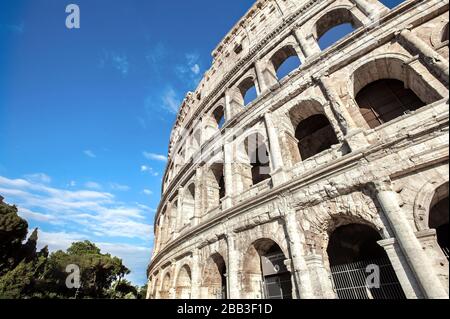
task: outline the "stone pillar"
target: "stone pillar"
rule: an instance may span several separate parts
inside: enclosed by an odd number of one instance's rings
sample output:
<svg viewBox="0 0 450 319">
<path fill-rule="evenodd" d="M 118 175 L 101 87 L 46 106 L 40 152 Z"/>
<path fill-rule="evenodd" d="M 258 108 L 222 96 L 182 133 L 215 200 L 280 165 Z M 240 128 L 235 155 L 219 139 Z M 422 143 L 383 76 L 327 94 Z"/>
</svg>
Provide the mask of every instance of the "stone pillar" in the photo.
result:
<svg viewBox="0 0 450 319">
<path fill-rule="evenodd" d="M 425 63 L 432 73 L 434 73 L 443 83 L 448 85 L 449 81 L 449 66 L 448 61 L 437 52 L 428 45 L 421 39 L 417 36 L 410 30 L 404 29 L 397 34 L 400 43 L 415 54 L 419 54 L 420 57 Z"/>
<path fill-rule="evenodd" d="M 381 206 L 385 216 L 389 223 L 393 231 L 401 249 L 417 281 L 421 288 L 425 298 L 432 299 L 448 299 L 448 295 L 434 272 L 429 260 L 424 252 L 420 243 L 416 237 L 412 228 L 398 203 L 397 197 L 397 193 L 393 191 L 390 181 L 379 181 L 374 183 L 374 187 L 376 192 L 378 201 Z"/>
<path fill-rule="evenodd" d="M 236 234 L 230 234 L 227 236 L 228 250 L 228 258 L 227 277 L 228 299 L 240 299 L 240 290 L 239 275 L 238 277 L 239 271 L 239 252 L 236 248 Z"/>
<path fill-rule="evenodd" d="M 282 184 L 286 181 L 286 175 L 283 169 L 284 165 L 282 157 L 281 148 L 279 142 L 278 134 L 273 122 L 272 113 L 267 112 L 264 117 L 269 141 L 270 153 L 273 170 L 271 174 L 274 185 L 275 186 Z"/>
<path fill-rule="evenodd" d="M 414 279 L 410 280 L 410 276 L 411 270 L 409 265 L 402 253 L 398 243 L 395 238 L 384 239 L 377 243 L 384 248 L 393 267 L 401 286 L 403 291 L 408 299 L 416 299 L 423 298 L 423 294 L 419 285 Z"/>
<path fill-rule="evenodd" d="M 303 246 L 300 239 L 300 230 L 297 223 L 295 211 L 289 208 L 285 213 L 284 219 L 290 247 L 290 251 L 292 256 L 292 260 L 293 272 L 297 286 L 298 293 L 297 296 L 301 299 L 313 299 L 314 297 L 313 291 L 307 266 L 303 256 L 304 256 L 304 251 Z"/>
<path fill-rule="evenodd" d="M 177 208 L 176 224 L 175 231 L 175 236 L 177 237 L 179 234 L 184 225 L 183 206 L 184 199 L 183 201 L 184 194 L 184 190 L 185 191 L 183 187 L 178 188 Z"/>
<path fill-rule="evenodd" d="M 305 261 L 308 268 L 311 279 L 314 295 L 322 299 L 336 299 L 336 295 L 333 288 L 329 272 L 325 269 L 322 255 L 315 254 L 311 254 L 305 257 Z"/>
<path fill-rule="evenodd" d="M 265 79 L 264 74 L 263 68 L 262 61 L 258 60 L 254 64 L 257 77 L 257 81 L 259 85 L 260 93 L 261 94 L 263 94 L 267 92 L 268 90 L 268 86 Z"/>
<path fill-rule="evenodd" d="M 366 0 L 351 0 L 364 14 L 370 18 L 372 22 L 376 19 L 374 18 L 380 17 L 386 13 L 390 10 L 381 3 L 382 2 L 377 1 L 373 3 L 371 3 Z"/>
<path fill-rule="evenodd" d="M 225 197 L 223 200 L 223 208 L 226 209 L 231 208 L 233 204 L 234 190 L 235 188 L 233 182 L 233 167 L 234 163 L 233 148 L 232 144 L 228 143 L 224 143 L 224 176 L 226 191 Z"/>
<path fill-rule="evenodd" d="M 191 299 L 200 299 L 201 297 L 201 272 L 202 266 L 200 263 L 200 252 L 198 248 L 194 248 L 192 258 L 191 289 Z"/>
<path fill-rule="evenodd" d="M 171 286 L 169 290 L 169 299 L 176 299 L 176 284 L 177 280 L 176 271 L 176 261 L 173 260 L 171 266 L 171 271 L 170 269 L 172 284 L 171 282 Z"/>
<path fill-rule="evenodd" d="M 202 172 L 202 168 L 200 167 L 196 169 L 195 176 L 195 191 L 194 212 L 194 216 L 193 216 L 191 221 L 193 227 L 197 226 L 200 222 L 202 215 L 202 209 L 203 193 Z"/>
<path fill-rule="evenodd" d="M 317 42 L 314 38 L 312 34 L 308 36 L 304 36 L 301 31 L 302 30 L 298 28 L 294 30 L 294 35 L 304 54 L 305 58 L 312 56 L 321 52 L 321 50 Z"/>
</svg>

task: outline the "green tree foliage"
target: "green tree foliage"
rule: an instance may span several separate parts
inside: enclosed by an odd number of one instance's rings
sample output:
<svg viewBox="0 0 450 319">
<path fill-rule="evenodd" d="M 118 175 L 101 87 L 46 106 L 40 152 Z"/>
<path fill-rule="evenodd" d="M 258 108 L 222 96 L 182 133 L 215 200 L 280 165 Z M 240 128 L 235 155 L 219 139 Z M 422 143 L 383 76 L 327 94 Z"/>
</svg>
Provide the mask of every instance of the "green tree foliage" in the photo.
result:
<svg viewBox="0 0 450 319">
<path fill-rule="evenodd" d="M 43 248 L 40 252 L 36 252 L 38 237 L 38 229 L 34 230 L 25 242 L 28 230 L 28 223 L 18 216 L 16 207 L 5 204 L 0 196 L 0 299 L 7 298 L 125 298 L 134 299 L 138 298 L 138 289 L 122 278 L 131 272 L 122 262 L 122 260 L 109 254 L 102 254 L 100 249 L 95 244 L 88 241 L 74 243 L 65 251 L 57 251 L 49 255 L 48 248 Z M 66 280 L 69 274 L 66 270 L 68 265 L 76 265 L 80 270 L 80 279 L 81 287 L 77 289 L 69 289 L 66 285 Z"/>
</svg>

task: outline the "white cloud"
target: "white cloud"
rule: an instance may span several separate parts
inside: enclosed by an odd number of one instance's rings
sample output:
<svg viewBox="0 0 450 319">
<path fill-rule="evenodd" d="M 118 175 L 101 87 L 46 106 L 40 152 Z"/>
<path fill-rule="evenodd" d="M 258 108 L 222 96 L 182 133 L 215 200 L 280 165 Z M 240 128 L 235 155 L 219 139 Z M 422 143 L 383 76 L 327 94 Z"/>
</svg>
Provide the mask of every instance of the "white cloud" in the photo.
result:
<svg viewBox="0 0 450 319">
<path fill-rule="evenodd" d="M 181 104 L 181 100 L 177 97 L 177 93 L 175 91 L 172 87 L 169 87 L 165 92 L 162 97 L 162 101 L 164 109 L 173 114 L 177 114 L 179 108 Z"/>
<path fill-rule="evenodd" d="M 146 165 L 141 165 L 141 169 L 140 167 L 141 172 L 145 173 L 149 173 L 151 175 L 155 177 L 159 176 L 159 173 L 154 171 L 154 169 L 153 168 Z"/>
<path fill-rule="evenodd" d="M 147 240 L 151 237 L 152 226 L 145 221 L 153 213 L 135 204 L 125 204 L 119 201 L 110 193 L 91 190 L 80 190 L 76 191 L 53 188 L 43 184 L 20 179 L 10 179 L 0 176 L 0 192 L 8 202 L 17 204 L 21 213 L 39 221 L 51 221 L 70 224 L 71 226 L 89 233 L 96 232 L 106 238 L 133 238 Z"/>
<path fill-rule="evenodd" d="M 99 67 L 102 68 L 111 67 L 120 73 L 124 76 L 126 76 L 129 72 L 130 64 L 127 55 L 125 54 L 118 53 L 113 51 L 103 50 L 102 54 L 100 56 Z"/>
<path fill-rule="evenodd" d="M 143 191 L 144 194 L 149 196 L 153 195 L 153 192 L 151 190 L 145 189 Z"/>
<path fill-rule="evenodd" d="M 195 86 L 200 81 L 201 77 L 200 75 L 201 69 L 199 61 L 200 61 L 200 56 L 195 53 L 189 53 L 185 55 L 185 64 L 180 64 L 175 66 L 175 71 L 179 79 L 189 86 Z"/>
<path fill-rule="evenodd" d="M 148 159 L 149 160 L 151 160 L 165 162 L 167 161 L 167 157 L 163 155 L 154 153 L 147 152 L 143 152 L 144 157 Z"/>
<path fill-rule="evenodd" d="M 95 182 L 89 181 L 90 182 L 86 182 L 85 185 L 86 188 L 96 190 L 101 190 L 102 188 L 103 187 L 99 184 Z"/>
<path fill-rule="evenodd" d="M 37 174 L 33 174 L 25 175 L 24 177 L 25 179 L 34 182 L 38 182 L 48 184 L 52 182 L 51 177 L 43 173 L 35 173 Z"/>
<path fill-rule="evenodd" d="M 110 185 L 109 185 L 112 190 L 116 191 L 125 192 L 130 190 L 131 188 L 130 186 L 118 184 L 119 183 L 110 183 Z"/>
<path fill-rule="evenodd" d="M 97 157 L 95 153 L 93 151 L 89 150 L 86 150 L 82 152 L 87 156 L 91 158 L 95 158 Z"/>
</svg>

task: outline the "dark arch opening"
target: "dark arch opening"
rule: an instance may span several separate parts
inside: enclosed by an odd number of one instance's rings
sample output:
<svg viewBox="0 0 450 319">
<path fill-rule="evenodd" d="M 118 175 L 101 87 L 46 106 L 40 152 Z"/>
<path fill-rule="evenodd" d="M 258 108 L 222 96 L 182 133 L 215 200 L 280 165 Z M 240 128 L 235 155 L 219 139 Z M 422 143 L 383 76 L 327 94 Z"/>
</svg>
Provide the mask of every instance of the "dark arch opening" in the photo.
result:
<svg viewBox="0 0 450 319">
<path fill-rule="evenodd" d="M 220 129 L 224 126 L 225 122 L 225 117 L 224 108 L 221 106 L 220 106 L 213 112 L 213 116 L 218 128 Z"/>
<path fill-rule="evenodd" d="M 436 193 L 433 199 L 430 211 L 429 218 L 429 227 L 432 229 L 436 229 L 437 235 L 437 240 L 439 245 L 448 259 L 449 259 L 449 199 L 448 195 L 449 189 L 449 185 L 447 182 L 446 184 L 437 189 Z"/>
<path fill-rule="evenodd" d="M 406 298 L 394 270 L 384 249 L 377 243 L 382 239 L 380 235 L 376 230 L 369 226 L 361 224 L 351 224 L 337 228 L 331 235 L 327 250 L 334 286 L 337 294 L 340 299 L 404 299 Z M 375 266 L 379 271 L 379 278 L 374 277 L 376 287 L 368 285 L 368 278 L 370 274 L 367 267 Z"/>
<path fill-rule="evenodd" d="M 208 294 L 208 299 L 227 299 L 227 293 L 226 264 L 224 258 L 220 254 L 216 253 L 209 258 L 206 263 L 203 275 L 203 281 L 202 286 L 207 288 Z"/>
<path fill-rule="evenodd" d="M 261 239 L 252 244 L 245 254 L 243 266 L 243 279 L 245 298 L 248 299 L 262 298 L 267 299 L 292 299 L 292 289 L 291 274 L 284 264 L 286 257 L 280 247 L 273 241 L 269 239 Z"/>
<path fill-rule="evenodd" d="M 248 154 L 251 167 L 252 183 L 254 185 L 258 184 L 266 180 L 271 178 L 270 173 L 270 162 L 269 153 L 265 142 L 263 137 L 259 134 L 255 134 L 248 137 L 246 141 L 247 154 Z"/>
<path fill-rule="evenodd" d="M 425 106 L 425 104 L 411 89 L 407 89 L 402 81 L 391 79 L 383 79 L 371 83 L 364 87 L 356 96 L 356 101 L 361 110 L 363 116 L 370 128 L 375 128 L 394 119 Z"/>
<path fill-rule="evenodd" d="M 449 23 L 447 23 L 443 30 L 441 40 L 441 42 L 444 42 L 449 41 Z"/>
<path fill-rule="evenodd" d="M 298 146 L 301 158 L 303 161 L 316 155 L 332 147 L 331 146 L 339 143 L 333 128 L 325 115 L 321 114 L 316 114 L 300 122 L 296 129 L 296 137 L 299 142 Z"/>
</svg>

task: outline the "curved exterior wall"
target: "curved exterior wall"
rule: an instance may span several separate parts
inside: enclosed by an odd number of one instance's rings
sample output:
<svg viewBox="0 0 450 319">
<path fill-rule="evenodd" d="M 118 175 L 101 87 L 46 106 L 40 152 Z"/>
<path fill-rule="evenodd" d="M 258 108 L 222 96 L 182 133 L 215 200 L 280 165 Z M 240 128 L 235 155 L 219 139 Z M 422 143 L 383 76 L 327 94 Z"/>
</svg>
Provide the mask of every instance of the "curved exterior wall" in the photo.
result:
<svg viewBox="0 0 450 319">
<path fill-rule="evenodd" d="M 293 298 L 336 298 L 337 294 L 330 279 L 330 264 L 327 251 L 330 234 L 340 226 L 355 223 L 368 225 L 377 231 L 382 239 L 379 243 L 385 250 L 407 298 L 448 298 L 448 260 L 437 243 L 436 231 L 429 228 L 429 210 L 438 191 L 448 198 L 448 122 L 449 118 L 448 65 L 448 1 L 410 0 L 391 10 L 376 0 L 259 0 L 236 25 L 213 52 L 214 62 L 195 92 L 188 93 L 180 109 L 169 144 L 169 161 L 163 182 L 161 202 L 155 220 L 155 244 L 152 260 L 148 268 L 148 298 L 216 298 L 222 294 L 232 298 L 263 298 L 250 286 L 258 284 L 248 270 L 249 257 L 255 244 L 264 240 L 276 243 L 284 254 L 286 268 L 290 271 Z M 356 100 L 357 94 L 370 84 L 383 79 L 399 80 L 427 105 L 374 128 L 369 126 Z M 295 126 L 312 115 L 322 115 L 328 120 L 337 141 L 332 147 L 304 160 L 298 154 Z M 245 145 L 249 136 L 260 136 L 270 155 L 269 178 L 253 186 Z M 322 52 L 316 41 L 328 28 L 342 22 L 351 22 L 356 30 Z M 296 53 L 302 65 L 283 79 L 276 79 L 276 68 L 283 58 Z M 218 292 L 217 280 L 211 279 L 218 266 L 225 268 L 226 291 Z M 250 83 L 255 83 L 258 97 L 248 105 L 243 106 L 243 93 Z M 222 111 L 225 117 L 225 125 L 217 125 Z"/>
</svg>

